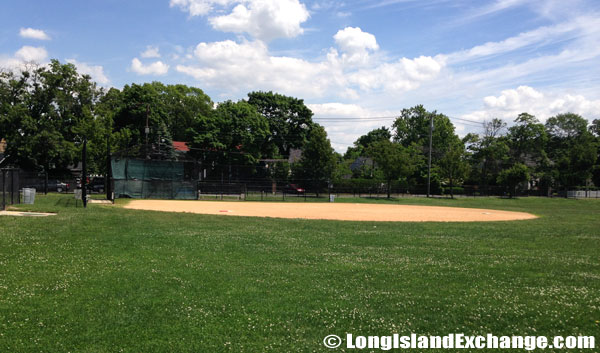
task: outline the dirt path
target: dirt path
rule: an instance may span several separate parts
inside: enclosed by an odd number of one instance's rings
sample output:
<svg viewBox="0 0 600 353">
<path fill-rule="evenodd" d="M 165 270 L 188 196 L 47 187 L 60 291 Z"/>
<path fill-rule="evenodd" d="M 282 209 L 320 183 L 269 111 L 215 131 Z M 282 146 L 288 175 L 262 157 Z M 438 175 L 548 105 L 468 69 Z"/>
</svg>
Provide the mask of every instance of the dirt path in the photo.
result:
<svg viewBox="0 0 600 353">
<path fill-rule="evenodd" d="M 452 222 L 499 221 L 533 219 L 537 216 L 527 213 L 484 209 L 447 207 L 402 205 L 376 204 L 332 203 L 305 203 L 245 202 L 191 201 L 164 200 L 133 200 L 123 208 L 145 210 L 237 216 L 314 219 L 361 221 L 374 221 L 419 222 L 431 221 Z"/>
</svg>

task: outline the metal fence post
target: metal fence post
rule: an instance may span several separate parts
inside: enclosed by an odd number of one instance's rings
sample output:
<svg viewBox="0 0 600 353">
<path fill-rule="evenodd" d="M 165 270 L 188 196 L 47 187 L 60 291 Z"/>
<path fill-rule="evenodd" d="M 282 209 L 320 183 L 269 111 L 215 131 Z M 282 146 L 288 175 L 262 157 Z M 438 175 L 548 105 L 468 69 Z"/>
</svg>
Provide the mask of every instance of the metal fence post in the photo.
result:
<svg viewBox="0 0 600 353">
<path fill-rule="evenodd" d="M 2 210 L 5 210 L 6 208 L 6 200 L 5 192 L 6 192 L 5 188 L 6 170 L 3 169 L 2 172 Z"/>
</svg>

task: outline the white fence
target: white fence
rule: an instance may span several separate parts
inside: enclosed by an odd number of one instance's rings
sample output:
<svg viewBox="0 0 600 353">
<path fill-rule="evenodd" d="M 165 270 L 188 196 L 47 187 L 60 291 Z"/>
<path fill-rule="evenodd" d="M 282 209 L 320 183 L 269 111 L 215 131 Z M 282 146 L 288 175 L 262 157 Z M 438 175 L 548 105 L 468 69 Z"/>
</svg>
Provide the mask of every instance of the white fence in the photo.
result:
<svg viewBox="0 0 600 353">
<path fill-rule="evenodd" d="M 570 198 L 600 198 L 600 191 L 591 191 L 580 190 L 576 191 L 568 191 L 567 193 L 567 197 Z"/>
</svg>

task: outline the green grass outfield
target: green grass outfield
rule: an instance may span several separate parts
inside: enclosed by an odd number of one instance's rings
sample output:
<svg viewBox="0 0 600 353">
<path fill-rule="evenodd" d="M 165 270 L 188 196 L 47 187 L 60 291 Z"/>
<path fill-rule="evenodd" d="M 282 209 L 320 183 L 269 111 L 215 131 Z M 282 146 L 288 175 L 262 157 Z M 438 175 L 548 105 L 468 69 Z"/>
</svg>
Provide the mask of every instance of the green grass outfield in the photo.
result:
<svg viewBox="0 0 600 353">
<path fill-rule="evenodd" d="M 58 212 L 55 217 L 0 217 L 0 352 L 336 352 L 325 348 L 321 340 L 328 335 L 448 334 L 452 333 L 510 335 L 593 335 L 600 341 L 600 200 L 574 200 L 537 198 L 433 200 L 429 199 L 401 199 L 395 203 L 491 208 L 531 212 L 541 217 L 529 221 L 466 223 L 385 223 L 293 220 L 197 215 L 128 210 L 115 206 L 90 205 L 89 209 L 76 208 L 71 195 L 38 196 L 34 206 L 19 205 L 20 209 Z M 342 199 L 346 203 L 366 200 Z"/>
</svg>

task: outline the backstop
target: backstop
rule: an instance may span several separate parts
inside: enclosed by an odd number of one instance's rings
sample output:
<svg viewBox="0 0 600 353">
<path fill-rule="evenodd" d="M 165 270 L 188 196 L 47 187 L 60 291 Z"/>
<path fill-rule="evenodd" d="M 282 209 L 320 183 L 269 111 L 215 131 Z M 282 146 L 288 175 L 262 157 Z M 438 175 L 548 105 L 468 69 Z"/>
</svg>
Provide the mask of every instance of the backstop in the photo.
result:
<svg viewBox="0 0 600 353">
<path fill-rule="evenodd" d="M 116 158 L 111 158 L 112 178 L 114 185 L 114 193 L 116 198 L 124 197 L 131 198 L 156 199 L 197 199 L 197 181 L 194 177 L 197 173 L 195 162 L 164 160 L 151 160 L 127 158 Z"/>
</svg>

